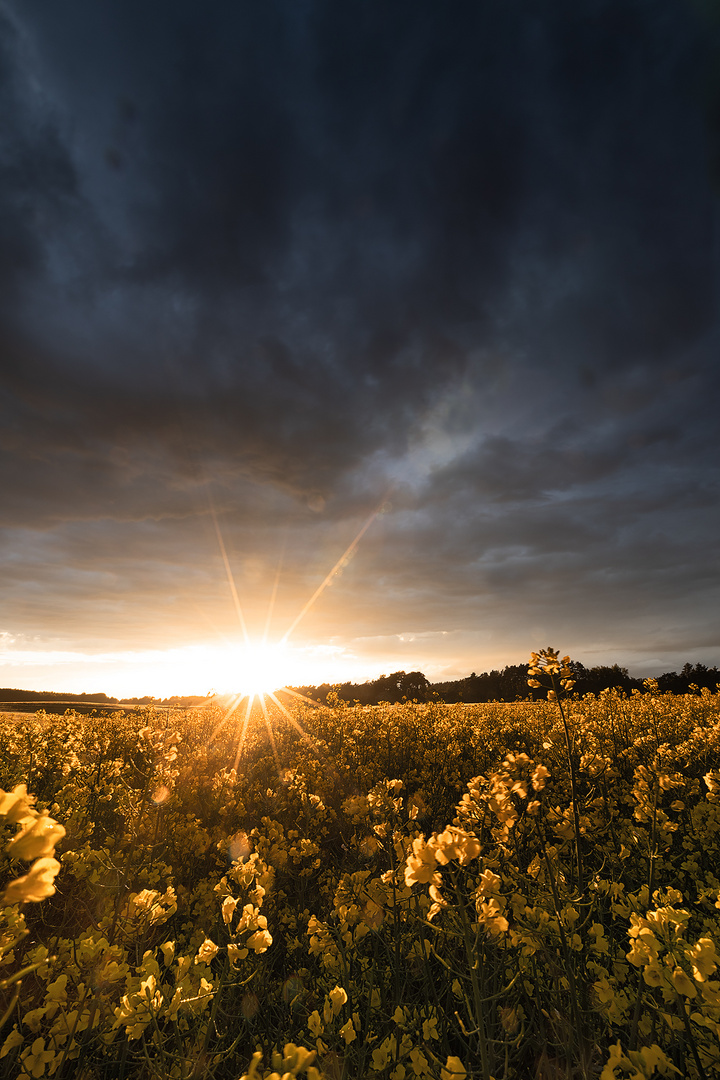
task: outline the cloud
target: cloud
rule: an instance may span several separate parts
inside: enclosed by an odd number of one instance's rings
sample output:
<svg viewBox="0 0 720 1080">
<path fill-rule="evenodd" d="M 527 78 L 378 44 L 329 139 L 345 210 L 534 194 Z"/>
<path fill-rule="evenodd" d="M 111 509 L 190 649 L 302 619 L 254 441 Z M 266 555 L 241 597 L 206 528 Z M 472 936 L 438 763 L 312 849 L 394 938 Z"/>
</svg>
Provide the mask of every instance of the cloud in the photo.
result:
<svg viewBox="0 0 720 1080">
<path fill-rule="evenodd" d="M 348 637 L 471 630 L 473 619 L 492 617 L 510 642 L 513 624 L 542 625 L 554 589 L 579 628 L 634 598 L 639 614 L 697 606 L 699 627 L 709 620 L 717 483 L 717 203 L 708 172 L 708 129 L 693 79 L 711 55 L 703 26 L 691 12 L 668 2 L 651 19 L 642 1 L 585 8 L 560 0 L 543 10 L 461 2 L 449 13 L 431 3 L 221 3 L 211 14 L 190 3 L 77 3 L 70 10 L 0 6 L 0 104 L 7 119 L 0 178 L 0 471 L 9 560 L 0 569 L 14 619 L 27 628 L 44 618 L 82 634 L 100 597 L 120 639 L 141 622 L 149 635 L 170 619 L 180 632 L 191 603 L 218 626 L 224 586 L 210 510 L 216 511 L 251 604 L 261 610 L 284 542 L 288 609 L 309 595 L 383 498 L 393 506 L 364 537 L 356 557 L 306 622 L 327 636 L 350 612 L 359 625 Z"/>
</svg>

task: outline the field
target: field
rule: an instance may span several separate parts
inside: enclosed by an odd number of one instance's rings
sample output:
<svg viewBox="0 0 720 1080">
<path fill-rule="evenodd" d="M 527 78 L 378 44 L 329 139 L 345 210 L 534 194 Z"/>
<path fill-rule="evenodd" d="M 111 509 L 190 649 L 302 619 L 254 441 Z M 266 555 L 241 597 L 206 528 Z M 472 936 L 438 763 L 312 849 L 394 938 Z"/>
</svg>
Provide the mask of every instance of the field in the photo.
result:
<svg viewBox="0 0 720 1080">
<path fill-rule="evenodd" d="M 541 656 L 538 680 L 557 683 L 558 699 L 517 704 L 296 707 L 291 718 L 272 705 L 245 713 L 151 711 L 122 716 L 0 716 L 0 904 L 0 1076 L 105 1080 L 294 1077 L 460 1080 L 720 1076 L 720 694 L 606 694 L 562 699 L 559 667 Z"/>
</svg>

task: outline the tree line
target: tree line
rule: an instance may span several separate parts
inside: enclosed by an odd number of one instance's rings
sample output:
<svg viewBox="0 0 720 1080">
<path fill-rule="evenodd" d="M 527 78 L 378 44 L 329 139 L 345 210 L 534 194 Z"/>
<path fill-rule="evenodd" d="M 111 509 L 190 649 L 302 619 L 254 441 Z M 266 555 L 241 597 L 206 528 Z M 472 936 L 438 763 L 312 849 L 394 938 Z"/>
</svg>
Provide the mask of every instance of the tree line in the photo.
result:
<svg viewBox="0 0 720 1080">
<path fill-rule="evenodd" d="M 478 674 L 474 673 L 463 679 L 431 683 L 421 671 L 400 671 L 362 683 L 322 684 L 318 686 L 292 687 L 296 692 L 324 704 L 336 696 L 339 700 L 363 704 L 398 703 L 404 700 L 425 702 L 437 699 L 447 703 L 529 700 L 541 696 L 541 692 L 532 690 L 527 683 L 529 665 L 525 663 Z M 615 687 L 629 694 L 634 690 L 644 692 L 651 690 L 681 694 L 704 689 L 715 691 L 720 683 L 720 669 L 687 662 L 679 672 L 667 672 L 652 680 L 630 677 L 627 668 L 617 664 L 586 667 L 580 662 L 572 661 L 571 666 L 575 680 L 574 692 L 581 696 L 588 693 L 596 694 Z"/>
<path fill-rule="evenodd" d="M 184 707 L 200 704 L 206 700 L 206 696 L 189 696 L 185 697 L 175 696 L 163 699 L 149 696 L 119 699 L 102 693 L 85 693 L 77 694 L 62 692 L 24 690 L 15 688 L 0 688 L 0 703 L 10 703 L 15 704 L 39 702 L 56 702 L 61 704 L 114 705 L 155 705 L 165 707 L 179 706 Z"/>
</svg>

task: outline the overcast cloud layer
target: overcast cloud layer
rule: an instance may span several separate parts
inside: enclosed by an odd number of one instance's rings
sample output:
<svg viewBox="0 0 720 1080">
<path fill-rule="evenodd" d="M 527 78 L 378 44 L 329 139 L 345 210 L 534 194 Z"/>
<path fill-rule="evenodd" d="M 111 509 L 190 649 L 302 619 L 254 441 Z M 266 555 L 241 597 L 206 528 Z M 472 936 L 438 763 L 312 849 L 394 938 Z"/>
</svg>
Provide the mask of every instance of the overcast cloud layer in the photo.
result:
<svg viewBox="0 0 720 1080">
<path fill-rule="evenodd" d="M 216 3 L 71 0 L 64 4 L 0 2 L 0 420 L 2 685 L 112 690 L 112 664 L 82 676 L 82 659 L 237 638 L 238 624 L 217 539 L 217 520 L 251 632 L 261 631 L 280 566 L 271 633 L 280 635 L 369 518 L 381 507 L 344 568 L 294 631 L 296 640 L 357 678 L 404 666 L 438 678 L 515 662 L 550 642 L 589 664 L 618 661 L 649 675 L 692 661 L 718 663 L 720 185 L 720 23 L 686 0 L 405 2 L 310 0 Z M 146 665 L 135 692 L 152 691 Z"/>
</svg>

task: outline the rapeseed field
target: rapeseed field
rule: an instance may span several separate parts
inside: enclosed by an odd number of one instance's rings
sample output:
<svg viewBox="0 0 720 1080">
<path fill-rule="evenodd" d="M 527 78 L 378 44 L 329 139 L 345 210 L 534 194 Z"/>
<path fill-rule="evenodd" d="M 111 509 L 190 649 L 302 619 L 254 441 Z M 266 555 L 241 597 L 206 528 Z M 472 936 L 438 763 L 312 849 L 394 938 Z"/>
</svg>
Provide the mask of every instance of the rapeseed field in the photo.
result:
<svg viewBox="0 0 720 1080">
<path fill-rule="evenodd" d="M 96 1080 L 284 1080 L 301 1075 L 311 1080 L 523 1080 L 720 1077 L 720 695 L 705 690 L 674 697 L 647 683 L 646 693 L 574 696 L 567 659 L 548 649 L 532 656 L 531 683 L 548 694 L 542 701 L 470 706 L 410 703 L 373 707 L 298 704 L 291 714 L 259 701 L 249 713 L 151 710 L 126 716 L 0 716 L 0 1077 Z"/>
</svg>

